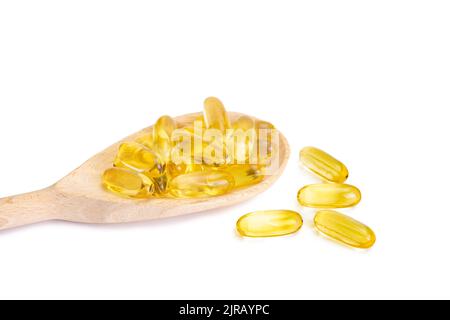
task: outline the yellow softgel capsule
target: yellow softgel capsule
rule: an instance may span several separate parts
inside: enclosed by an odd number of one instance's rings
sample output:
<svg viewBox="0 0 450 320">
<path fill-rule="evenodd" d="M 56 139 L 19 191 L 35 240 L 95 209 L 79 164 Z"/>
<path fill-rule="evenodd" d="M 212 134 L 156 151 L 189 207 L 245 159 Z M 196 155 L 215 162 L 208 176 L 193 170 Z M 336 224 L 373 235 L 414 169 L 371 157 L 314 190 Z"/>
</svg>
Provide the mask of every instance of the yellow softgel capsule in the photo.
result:
<svg viewBox="0 0 450 320">
<path fill-rule="evenodd" d="M 197 126 L 196 125 L 202 128 L 206 128 L 206 126 L 205 119 L 203 114 L 200 115 L 195 117 L 194 121 L 190 124 L 193 127 Z"/>
<path fill-rule="evenodd" d="M 247 214 L 240 218 L 237 223 L 237 230 L 240 235 L 248 237 L 269 237 L 282 236 L 294 233 L 300 230 L 303 224 L 303 220 L 300 214 L 294 211 L 284 210 L 274 210 L 272 211 L 259 211 Z"/>
<path fill-rule="evenodd" d="M 134 197 L 143 196 L 147 195 L 148 190 L 141 177 L 137 173 L 121 168 L 112 168 L 105 171 L 103 175 L 103 183 L 106 188 L 111 191 L 115 193 L 119 194 L 123 196 Z"/>
<path fill-rule="evenodd" d="M 153 127 L 153 149 L 162 157 L 163 161 L 167 161 L 170 159 L 170 155 L 172 148 L 172 136 L 173 132 L 177 129 L 177 125 L 174 119 L 169 116 L 161 116 L 157 121 Z"/>
<path fill-rule="evenodd" d="M 259 120 L 256 123 L 257 130 L 258 129 L 272 130 L 275 129 L 275 126 L 271 123 L 267 121 Z"/>
<path fill-rule="evenodd" d="M 232 128 L 227 135 L 227 151 L 230 156 L 230 162 L 238 164 L 252 163 L 252 155 L 257 152 L 257 148 L 255 148 L 258 138 L 256 128 L 255 120 L 248 116 L 241 116 L 232 124 Z"/>
<path fill-rule="evenodd" d="M 314 184 L 303 187 L 298 193 L 298 200 L 301 205 L 306 207 L 321 208 L 343 208 L 355 206 L 361 201 L 361 193 L 358 188 L 347 184 L 337 184 L 331 183 L 329 184 Z"/>
<path fill-rule="evenodd" d="M 257 147 L 258 145 L 257 152 L 258 164 L 268 166 L 270 165 L 274 157 L 277 156 L 277 152 L 275 142 L 272 138 L 273 130 L 276 130 L 275 126 L 269 122 L 260 120 L 256 122 L 257 142 Z"/>
<path fill-rule="evenodd" d="M 200 132 L 190 131 L 192 129 L 182 128 L 187 131 L 185 133 L 188 135 L 175 139 L 172 151 L 172 161 L 179 162 L 181 154 L 185 157 L 188 152 L 191 160 L 197 164 L 207 164 L 213 166 L 219 166 L 227 163 L 227 149 L 222 136 L 218 139 L 214 136 L 209 137 L 202 134 L 206 131 L 200 129 Z M 187 159 L 180 159 L 186 162 Z"/>
<path fill-rule="evenodd" d="M 373 246 L 376 241 L 375 233 L 367 226 L 343 214 L 329 210 L 318 211 L 315 216 L 314 221 L 314 225 L 319 232 L 337 241 L 356 248 L 367 249 Z"/>
<path fill-rule="evenodd" d="M 172 178 L 181 175 L 195 172 L 204 171 L 205 171 L 207 167 L 203 165 L 199 164 L 189 163 L 184 163 L 176 164 L 172 162 L 168 163 L 166 168 L 167 172 L 171 179 Z"/>
<path fill-rule="evenodd" d="M 255 120 L 252 118 L 248 116 L 242 116 L 237 119 L 237 120 L 233 122 L 232 127 L 235 130 L 241 129 L 244 130 L 250 130 L 255 128 Z"/>
<path fill-rule="evenodd" d="M 344 164 L 327 153 L 317 148 L 313 147 L 307 147 L 302 149 L 300 153 L 300 159 L 304 166 L 324 180 L 331 182 L 340 183 L 344 183 L 347 179 L 349 174 L 348 170 Z"/>
<path fill-rule="evenodd" d="M 225 194 L 231 191 L 234 186 L 234 180 L 232 175 L 228 172 L 217 170 L 205 170 L 207 171 L 196 172 L 180 175 L 171 180 L 169 184 L 169 190 L 172 196 L 179 198 L 197 198 L 217 196 Z"/>
<path fill-rule="evenodd" d="M 249 165 L 246 164 L 242 165 L 233 165 L 223 168 L 232 175 L 234 179 L 235 183 L 235 188 L 250 186 L 259 183 L 264 180 L 264 175 L 260 166 L 254 165 Z"/>
<path fill-rule="evenodd" d="M 153 140 L 153 134 L 147 134 L 142 136 L 141 136 L 136 139 L 135 142 L 145 146 L 146 147 L 150 149 L 151 149 L 154 147 Z"/>
<path fill-rule="evenodd" d="M 217 98 L 213 97 L 208 97 L 204 102 L 204 116 L 207 129 L 216 129 L 224 132 L 231 127 L 229 118 L 224 106 L 221 101 Z"/>
<path fill-rule="evenodd" d="M 129 169 L 133 170 L 137 172 L 144 173 L 149 176 L 152 177 L 160 176 L 164 170 L 164 166 L 162 163 L 160 158 L 151 150 L 140 144 L 135 142 L 129 143 L 124 143 L 119 147 L 119 151 L 115 160 L 114 164 L 116 167 L 120 167 Z"/>
<path fill-rule="evenodd" d="M 221 166 L 225 165 L 228 161 L 228 155 L 226 145 L 222 139 L 222 137 L 218 140 L 206 138 L 206 136 L 203 136 L 202 150 L 198 150 L 194 148 L 194 153 L 193 151 L 194 159 L 198 162 L 202 161 L 205 165 L 214 166 Z"/>
<path fill-rule="evenodd" d="M 193 122 L 189 122 L 180 124 L 177 128 L 186 130 L 192 134 L 194 134 L 196 128 L 204 130 L 206 128 L 206 124 L 204 119 L 204 115 L 202 113 L 202 115 L 195 118 Z"/>
</svg>

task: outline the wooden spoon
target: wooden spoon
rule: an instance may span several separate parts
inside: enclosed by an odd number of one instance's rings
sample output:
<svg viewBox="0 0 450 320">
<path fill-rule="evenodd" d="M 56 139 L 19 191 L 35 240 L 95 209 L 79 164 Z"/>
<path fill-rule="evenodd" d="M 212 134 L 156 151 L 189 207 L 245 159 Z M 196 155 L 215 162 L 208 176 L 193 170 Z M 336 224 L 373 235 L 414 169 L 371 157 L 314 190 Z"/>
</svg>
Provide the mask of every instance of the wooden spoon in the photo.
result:
<svg viewBox="0 0 450 320">
<path fill-rule="evenodd" d="M 284 136 L 280 133 L 280 165 L 274 174 L 266 177 L 261 183 L 245 189 L 240 189 L 222 196 L 198 199 L 183 199 L 155 198 L 140 200 L 122 198 L 107 191 L 103 188 L 101 178 L 103 172 L 111 166 L 120 144 L 126 141 L 132 141 L 145 134 L 151 132 L 152 126 L 122 140 L 118 142 L 89 160 L 53 186 L 39 191 L 0 199 L 0 230 L 6 229 L 49 220 L 62 220 L 74 222 L 103 224 L 110 223 L 122 223 L 164 218 L 199 212 L 233 205 L 254 197 L 269 188 L 278 178 L 282 173 L 287 163 L 290 152 L 288 143 Z M 191 123 L 202 114 L 196 113 L 182 116 L 176 118 L 177 122 L 183 124 Z M 235 119 L 242 115 L 238 113 L 230 113 L 230 119 Z"/>
</svg>

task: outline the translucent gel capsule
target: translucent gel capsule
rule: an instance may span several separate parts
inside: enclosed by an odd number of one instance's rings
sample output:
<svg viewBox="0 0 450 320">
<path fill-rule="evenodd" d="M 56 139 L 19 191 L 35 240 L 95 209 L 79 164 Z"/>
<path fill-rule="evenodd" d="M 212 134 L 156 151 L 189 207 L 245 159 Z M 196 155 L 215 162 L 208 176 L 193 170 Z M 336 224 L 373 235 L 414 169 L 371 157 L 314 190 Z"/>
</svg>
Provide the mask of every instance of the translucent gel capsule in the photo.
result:
<svg viewBox="0 0 450 320">
<path fill-rule="evenodd" d="M 255 120 L 252 118 L 248 116 L 240 116 L 234 123 L 233 121 L 232 128 L 235 130 L 239 129 L 246 130 L 250 130 L 255 128 Z"/>
<path fill-rule="evenodd" d="M 153 127 L 153 149 L 158 152 L 164 161 L 168 161 L 170 159 L 170 155 L 172 148 L 172 137 L 173 131 L 177 129 L 177 125 L 175 121 L 171 117 L 167 116 L 161 116 L 157 121 Z"/>
<path fill-rule="evenodd" d="M 207 167 L 200 164 L 188 163 L 184 163 L 176 164 L 172 162 L 170 162 L 169 164 L 168 162 L 166 169 L 170 177 L 173 178 L 183 174 L 192 173 L 194 172 L 205 171 Z"/>
<path fill-rule="evenodd" d="M 174 137 L 173 145 L 171 153 L 171 157 L 167 164 L 169 167 L 169 164 L 179 164 L 190 163 L 192 160 L 194 151 L 194 147 L 193 138 L 189 132 L 184 129 L 178 129 L 183 131 L 183 135 L 179 137 Z"/>
<path fill-rule="evenodd" d="M 360 202 L 361 196 L 359 189 L 351 185 L 345 184 L 337 184 L 331 183 L 329 184 L 315 184 L 306 186 L 299 191 L 298 196 L 298 200 L 301 205 L 306 207 L 321 208 L 344 208 L 354 206 Z"/>
<path fill-rule="evenodd" d="M 228 156 L 226 146 L 222 138 L 218 140 L 209 140 L 204 137 L 202 150 L 198 150 L 194 149 L 194 159 L 201 160 L 204 164 L 212 166 L 222 166 L 227 164 L 227 160 Z"/>
<path fill-rule="evenodd" d="M 155 190 L 154 182 L 153 182 L 152 178 L 145 173 L 134 172 L 143 180 L 144 185 L 149 186 L 150 191 L 153 193 Z"/>
<path fill-rule="evenodd" d="M 260 167 L 256 165 L 250 165 L 244 164 L 246 165 L 234 165 L 225 167 L 224 171 L 225 170 L 230 173 L 233 177 L 235 182 L 235 188 L 250 186 L 259 183 L 264 180 L 264 175 Z"/>
<path fill-rule="evenodd" d="M 195 124 L 200 123 L 202 128 L 206 128 L 206 125 L 204 116 L 203 114 L 198 116 L 194 119 L 194 120 L 192 124 L 193 128 L 195 125 Z"/>
<path fill-rule="evenodd" d="M 231 127 L 229 118 L 224 106 L 220 100 L 214 97 L 210 97 L 205 100 L 204 105 L 204 115 L 207 129 L 217 129 L 224 132 Z"/>
<path fill-rule="evenodd" d="M 217 170 L 206 170 L 208 171 L 195 172 L 178 176 L 171 180 L 169 186 L 169 191 L 174 197 L 183 198 L 197 198 L 217 196 L 225 194 L 231 191 L 234 186 L 234 180 L 232 175 L 228 172 Z"/>
<path fill-rule="evenodd" d="M 320 177 L 324 180 L 337 183 L 342 183 L 346 181 L 349 174 L 347 169 L 344 164 L 327 153 L 319 149 L 312 147 L 307 147 L 302 149 L 300 153 L 300 159 L 303 164 L 311 171 Z"/>
<path fill-rule="evenodd" d="M 180 126 L 179 125 L 179 129 L 183 129 L 188 131 L 189 133 L 194 134 L 197 127 L 197 131 L 199 129 L 205 130 L 206 129 L 206 125 L 203 116 L 200 117 L 202 118 L 197 118 L 191 123 L 186 123 Z"/>
<path fill-rule="evenodd" d="M 190 131 L 186 128 L 182 128 L 185 130 L 191 135 L 189 140 L 185 138 L 175 141 L 172 151 L 172 155 L 176 154 L 178 157 L 182 154 L 190 153 L 190 161 L 197 164 L 207 164 L 215 166 L 220 166 L 226 164 L 227 157 L 226 152 L 226 146 L 221 139 L 218 140 L 213 138 L 209 139 Z M 176 161 L 177 157 L 172 157 L 172 160 Z"/>
<path fill-rule="evenodd" d="M 137 173 L 121 168 L 112 168 L 105 171 L 103 175 L 103 183 L 105 187 L 109 190 L 122 196 L 135 197 L 143 196 L 147 195 L 149 191 L 142 179 Z"/>
<path fill-rule="evenodd" d="M 230 155 L 230 161 L 236 164 L 245 164 L 253 163 L 251 158 L 253 154 L 257 153 L 257 148 L 255 148 L 258 138 L 257 134 L 255 121 L 253 118 L 246 116 L 240 116 L 232 125 L 232 129 L 227 135 L 227 151 Z"/>
<path fill-rule="evenodd" d="M 240 218 L 237 223 L 237 230 L 240 235 L 248 237 L 271 237 L 287 235 L 294 233 L 300 230 L 303 224 L 303 220 L 300 214 L 294 211 L 282 210 L 275 210 L 273 211 L 259 211 L 247 214 Z"/>
<path fill-rule="evenodd" d="M 257 136 L 257 141 L 258 145 L 257 152 L 258 164 L 267 166 L 271 164 L 273 157 L 277 156 L 276 151 L 277 151 L 273 141 L 272 140 L 272 130 L 275 130 L 275 126 L 267 121 L 256 121 Z"/>
<path fill-rule="evenodd" d="M 317 230 L 321 233 L 337 241 L 356 248 L 367 249 L 373 246 L 376 241 L 376 237 L 373 231 L 369 227 L 343 214 L 329 210 L 318 211 L 314 219 L 314 223 Z"/>
<path fill-rule="evenodd" d="M 115 160 L 114 165 L 117 167 L 127 168 L 141 173 L 145 173 L 151 177 L 159 176 L 164 172 L 164 167 L 159 157 L 151 150 L 140 144 L 133 142 L 129 143 L 125 143 L 120 146 L 118 154 Z"/>
<path fill-rule="evenodd" d="M 150 149 L 151 149 L 154 147 L 153 140 L 153 134 L 149 134 L 141 136 L 135 140 L 135 142 L 140 144 Z"/>
<path fill-rule="evenodd" d="M 260 120 L 259 119 L 256 123 L 257 130 L 258 129 L 263 129 L 270 130 L 275 129 L 275 126 L 271 123 L 266 121 Z"/>
</svg>

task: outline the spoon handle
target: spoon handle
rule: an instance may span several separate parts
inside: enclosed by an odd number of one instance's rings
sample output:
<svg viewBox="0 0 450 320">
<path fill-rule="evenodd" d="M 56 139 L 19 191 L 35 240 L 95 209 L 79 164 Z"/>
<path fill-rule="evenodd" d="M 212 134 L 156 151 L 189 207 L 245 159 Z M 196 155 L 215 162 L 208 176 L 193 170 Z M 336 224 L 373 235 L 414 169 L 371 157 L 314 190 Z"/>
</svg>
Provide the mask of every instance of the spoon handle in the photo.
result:
<svg viewBox="0 0 450 320">
<path fill-rule="evenodd" d="M 16 227 L 35 223 L 43 221 L 55 219 L 58 208 L 58 201 L 56 201 L 55 193 L 53 188 L 49 188 L 38 191 L 9 197 L 0 199 L 0 230 L 3 230 Z"/>
</svg>

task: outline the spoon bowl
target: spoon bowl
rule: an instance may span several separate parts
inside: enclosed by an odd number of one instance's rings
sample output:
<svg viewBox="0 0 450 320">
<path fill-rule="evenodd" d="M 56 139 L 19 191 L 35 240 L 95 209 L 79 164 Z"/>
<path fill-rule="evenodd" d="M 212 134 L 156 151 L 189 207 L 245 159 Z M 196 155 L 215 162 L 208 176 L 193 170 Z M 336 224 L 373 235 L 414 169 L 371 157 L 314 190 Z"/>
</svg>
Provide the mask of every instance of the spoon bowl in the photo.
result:
<svg viewBox="0 0 450 320">
<path fill-rule="evenodd" d="M 61 220 L 84 223 L 108 224 L 133 222 L 177 216 L 230 206 L 247 200 L 265 191 L 280 177 L 287 163 L 290 153 L 289 145 L 285 137 L 280 132 L 279 155 L 279 165 L 273 174 L 266 176 L 264 180 L 258 184 L 242 189 L 238 189 L 221 196 L 206 198 L 177 199 L 171 198 L 154 198 L 138 200 L 122 198 L 107 191 L 103 188 L 101 178 L 103 172 L 111 166 L 120 144 L 127 141 L 132 141 L 139 137 L 152 132 L 152 126 L 134 134 L 118 142 L 96 155 L 57 183 L 45 189 L 25 194 L 0 199 L 0 230 L 6 229 L 49 220 Z M 201 113 L 194 113 L 175 118 L 177 123 L 184 124 L 191 123 L 201 115 Z M 236 119 L 243 114 L 229 112 L 231 120 Z"/>
</svg>

